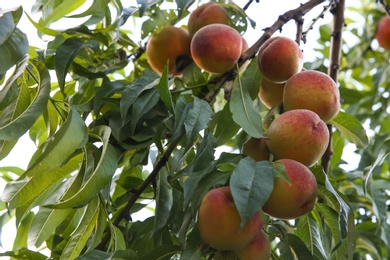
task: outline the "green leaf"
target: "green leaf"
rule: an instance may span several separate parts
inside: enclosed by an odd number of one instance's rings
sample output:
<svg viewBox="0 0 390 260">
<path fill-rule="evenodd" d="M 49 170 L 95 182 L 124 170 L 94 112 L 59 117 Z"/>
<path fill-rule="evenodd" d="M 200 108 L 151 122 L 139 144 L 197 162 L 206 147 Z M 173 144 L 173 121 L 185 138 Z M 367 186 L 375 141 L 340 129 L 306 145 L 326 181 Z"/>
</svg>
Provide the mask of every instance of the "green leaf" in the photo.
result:
<svg viewBox="0 0 390 260">
<path fill-rule="evenodd" d="M 47 143 L 42 151 L 40 149 L 35 159 L 21 178 L 32 177 L 59 166 L 77 149 L 83 146 L 85 143 L 87 135 L 87 129 L 85 123 L 78 113 L 74 110 L 71 110 L 68 115 L 67 119 L 61 127 Z"/>
<path fill-rule="evenodd" d="M 258 96 L 260 86 L 261 76 L 256 58 L 253 58 L 250 62 L 246 69 L 241 77 L 241 85 L 244 90 L 244 92 L 248 92 L 252 100 L 255 100 Z"/>
<path fill-rule="evenodd" d="M 168 173 L 165 167 L 160 170 L 157 186 L 156 205 L 155 217 L 154 232 L 155 233 L 159 231 L 167 225 L 172 207 L 173 203 L 172 187 L 170 185 L 168 181 Z"/>
<path fill-rule="evenodd" d="M 298 223 L 296 231 L 297 234 L 302 240 L 316 259 L 328 259 L 327 255 L 322 245 L 321 235 L 318 224 L 310 214 L 307 214 L 301 217 L 300 216 Z"/>
<path fill-rule="evenodd" d="M 340 244 L 344 238 L 348 236 L 348 216 L 351 210 L 349 205 L 344 200 L 337 192 L 330 182 L 327 176 L 324 172 L 322 166 L 315 166 L 311 168 L 311 169 L 317 180 L 318 186 L 318 192 L 319 196 L 323 197 L 328 204 L 337 212 L 338 216 L 338 222 L 340 233 L 340 239 L 337 243 L 335 250 Z"/>
<path fill-rule="evenodd" d="M 47 256 L 38 252 L 33 251 L 25 248 L 20 248 L 20 249 L 13 251 L 9 251 L 2 253 L 0 253 L 0 256 L 8 256 L 13 258 L 11 259 L 26 259 L 43 260 L 47 260 Z"/>
<path fill-rule="evenodd" d="M 54 65 L 57 77 L 59 87 L 64 93 L 65 82 L 65 78 L 69 68 L 72 63 L 74 59 L 77 55 L 83 44 L 81 40 L 77 38 L 71 38 L 67 39 L 57 48 L 55 57 L 54 58 Z"/>
<path fill-rule="evenodd" d="M 85 3 L 86 0 L 37 0 L 33 7 L 33 10 L 40 10 L 42 13 L 42 20 L 39 22 L 44 26 L 49 25 L 57 21 L 78 8 Z"/>
<path fill-rule="evenodd" d="M 214 135 L 216 139 L 217 145 L 222 145 L 233 138 L 238 132 L 240 130 L 240 126 L 233 120 L 232 114 L 229 108 L 229 103 L 226 103 L 226 104 L 222 110 L 215 114 L 213 120 L 216 120 L 216 124 L 217 124 Z"/>
<path fill-rule="evenodd" d="M 160 95 L 161 100 L 163 101 L 167 109 L 172 113 L 174 113 L 174 107 L 171 94 L 169 89 L 168 72 L 168 66 L 165 66 L 165 67 L 159 82 L 155 87 L 158 91 Z"/>
<path fill-rule="evenodd" d="M 19 62 L 27 54 L 29 45 L 27 36 L 17 27 L 12 13 L 19 12 L 17 11 L 11 12 L 5 13 L 0 16 L 0 28 L 2 28 L 0 35 L 0 55 L 1 59 L 0 68 L 0 80 L 7 71 L 7 70 Z"/>
<path fill-rule="evenodd" d="M 184 126 L 185 128 L 187 141 L 186 146 L 188 148 L 199 134 L 199 132 L 207 127 L 213 113 L 213 112 L 210 106 L 207 102 L 200 99 L 194 97 L 193 107 L 190 108 L 186 117 L 184 120 Z"/>
<path fill-rule="evenodd" d="M 74 207 L 73 208 L 82 206 L 98 195 L 101 190 L 110 182 L 114 173 L 117 168 L 118 163 L 117 155 L 115 150 L 112 145 L 108 143 L 110 136 L 111 132 L 109 127 L 105 126 L 97 126 L 91 130 L 90 136 L 91 135 L 96 138 L 103 143 L 103 146 L 101 154 L 96 166 L 91 174 L 87 179 L 83 180 L 83 184 L 75 194 L 69 198 L 64 199 L 54 204 L 44 205 L 48 207 L 61 209 Z M 85 167 L 92 167 L 95 165 L 88 165 Z"/>
<path fill-rule="evenodd" d="M 114 243 L 112 246 L 115 251 L 121 250 L 125 250 L 126 248 L 126 244 L 125 239 L 121 230 L 115 226 L 114 225 L 110 225 L 110 226 L 112 237 L 111 239 L 115 242 Z"/>
<path fill-rule="evenodd" d="M 368 145 L 369 141 L 365 130 L 360 122 L 353 116 L 347 113 L 341 111 L 332 119 L 331 119 L 329 123 L 333 124 L 348 141 L 355 144 L 360 148 L 364 148 Z"/>
<path fill-rule="evenodd" d="M 71 209 L 53 209 L 41 208 L 37 214 L 34 217 L 32 221 L 30 230 L 28 234 L 28 245 L 35 245 L 37 248 L 52 235 L 57 226 L 68 216 Z"/>
<path fill-rule="evenodd" d="M 48 71 L 42 63 L 35 60 L 31 60 L 31 65 L 38 71 L 36 93 L 30 101 L 30 93 L 31 91 L 27 85 L 22 84 L 18 98 L 13 105 L 9 106 L 3 114 L 0 120 L 0 139 L 9 141 L 17 139 L 25 133 L 34 123 L 44 111 L 46 108 L 50 92 L 50 76 Z M 20 74 L 20 70 L 18 68 L 15 75 Z M 16 80 L 12 76 L 10 80 Z M 25 63 L 25 60 L 21 61 Z M 25 66 L 20 64 L 19 66 Z"/>
<path fill-rule="evenodd" d="M 157 0 L 137 0 L 137 3 L 139 7 L 139 16 L 142 17 L 147 8 L 148 8 L 153 5 L 157 3 L 159 1 Z"/>
<path fill-rule="evenodd" d="M 78 224 L 77 229 L 73 232 L 62 253 L 60 259 L 73 259 L 77 257 L 81 253 L 92 233 L 95 227 L 97 219 L 98 219 L 100 206 L 99 205 L 99 201 L 98 197 L 93 198 L 85 208 L 85 210 L 82 219 Z"/>
<path fill-rule="evenodd" d="M 253 102 L 251 98 L 247 88 L 244 88 L 239 77 L 236 78 L 231 96 L 230 103 L 230 109 L 232 113 L 234 121 L 243 128 L 244 131 L 251 136 L 258 138 L 262 137 L 263 132 L 262 127 L 262 120 L 260 114 L 255 110 L 253 106 Z"/>
<path fill-rule="evenodd" d="M 191 0 L 175 0 L 177 6 L 178 12 L 178 19 L 180 19 L 181 18 L 184 11 L 185 10 L 194 2 Z"/>
<path fill-rule="evenodd" d="M 28 246 L 27 242 L 28 238 L 28 235 L 31 223 L 34 216 L 34 214 L 33 212 L 29 212 L 22 220 L 18 226 L 15 239 L 14 240 L 13 246 L 13 250 L 16 250 L 20 248 L 27 248 Z"/>
<path fill-rule="evenodd" d="M 137 124 L 143 115 L 147 114 L 158 102 L 160 97 L 158 91 L 154 89 L 146 91 L 140 95 L 134 103 L 133 106 L 131 117 L 131 125 L 129 135 L 133 135 Z"/>
<path fill-rule="evenodd" d="M 108 5 L 110 2 L 110 0 L 102 0 L 98 1 L 93 1 L 91 6 L 86 10 L 83 12 L 82 13 L 69 16 L 67 17 L 72 18 L 79 18 L 91 15 L 93 15 L 98 12 L 103 10 L 108 7 Z"/>
<path fill-rule="evenodd" d="M 234 201 L 241 217 L 241 226 L 244 227 L 253 214 L 259 211 L 268 199 L 273 189 L 274 179 L 274 173 L 269 161 L 261 161 L 257 162 L 250 157 L 246 157 L 239 162 L 232 175 L 230 181 L 230 186 Z"/>
<path fill-rule="evenodd" d="M 31 23 L 39 32 L 49 36 L 53 36 L 54 37 L 61 33 L 59 32 L 61 31 L 54 30 L 44 26 L 39 23 L 35 22 L 28 14 L 28 13 L 25 12 L 24 14 L 25 14 Z"/>
<path fill-rule="evenodd" d="M 376 167 L 382 165 L 385 159 L 390 153 L 390 140 L 386 140 L 381 146 L 375 160 L 374 164 L 373 164 L 365 169 L 364 172 L 365 173 L 363 191 L 364 189 L 365 194 L 367 194 L 369 189 L 369 185 L 371 184 L 372 180 L 371 176 L 373 172 Z"/>
<path fill-rule="evenodd" d="M 177 245 L 167 244 L 166 245 L 162 245 L 158 247 L 153 249 L 148 253 L 141 258 L 139 259 L 142 260 L 148 260 L 152 259 L 156 260 L 169 259 L 169 257 L 173 255 L 181 252 L 181 247 Z"/>
<path fill-rule="evenodd" d="M 314 259 L 314 257 L 305 244 L 298 236 L 294 234 L 288 233 L 287 235 L 289 243 L 289 244 L 294 251 L 294 252 L 296 255 L 297 259 L 302 260 L 310 260 Z"/>
</svg>

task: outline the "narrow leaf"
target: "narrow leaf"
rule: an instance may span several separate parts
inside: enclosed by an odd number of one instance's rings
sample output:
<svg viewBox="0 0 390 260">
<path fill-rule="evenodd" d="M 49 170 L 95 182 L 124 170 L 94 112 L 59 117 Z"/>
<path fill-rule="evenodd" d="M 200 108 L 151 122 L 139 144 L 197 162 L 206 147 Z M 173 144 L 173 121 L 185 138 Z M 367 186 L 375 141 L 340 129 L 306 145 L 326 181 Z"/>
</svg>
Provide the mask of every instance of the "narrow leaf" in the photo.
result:
<svg viewBox="0 0 390 260">
<path fill-rule="evenodd" d="M 268 199 L 273 189 L 274 181 L 274 172 L 271 165 L 268 161 L 261 161 L 257 162 L 250 157 L 246 157 L 240 161 L 234 171 L 231 177 L 230 182 L 231 191 L 237 208 L 241 217 L 241 227 L 245 226 L 249 219 L 258 211 L 259 211 Z"/>
<path fill-rule="evenodd" d="M 82 251 L 91 235 L 96 224 L 96 221 L 99 215 L 99 209 L 100 209 L 98 197 L 95 197 L 86 207 L 82 219 L 78 225 L 76 230 L 73 232 L 62 253 L 60 259 L 75 259 Z"/>
<path fill-rule="evenodd" d="M 165 167 L 160 172 L 158 180 L 157 188 L 156 205 L 155 219 L 154 232 L 155 233 L 159 231 L 167 225 L 172 207 L 173 203 L 173 199 L 172 188 L 168 181 L 168 173 Z"/>
<path fill-rule="evenodd" d="M 255 110 L 253 106 L 253 102 L 247 89 L 242 86 L 239 76 L 235 82 L 230 101 L 230 109 L 232 113 L 234 121 L 243 128 L 244 131 L 251 136 L 258 138 L 262 137 L 263 130 L 262 129 L 262 120 L 260 114 Z"/>
<path fill-rule="evenodd" d="M 330 120 L 330 123 L 333 124 L 348 141 L 355 144 L 360 148 L 364 148 L 368 145 L 369 141 L 365 130 L 362 125 L 356 118 L 349 114 L 341 111 L 334 118 Z"/>
<path fill-rule="evenodd" d="M 32 101 L 28 103 L 27 97 L 20 95 L 15 106 L 10 107 L 14 111 L 9 111 L 7 116 L 4 115 L 0 120 L 0 139 L 9 141 L 12 140 L 17 139 L 25 133 L 34 123 L 45 110 L 49 98 L 50 90 L 50 76 L 48 71 L 44 65 L 40 62 L 35 60 L 31 60 L 31 65 L 36 69 L 38 74 L 36 75 L 38 79 L 37 92 Z M 25 95 L 27 95 L 27 90 L 28 86 L 22 84 L 21 91 L 26 91 Z M 21 73 L 17 69 L 16 74 Z M 18 110 L 23 107 L 22 111 Z"/>
<path fill-rule="evenodd" d="M 89 202 L 92 198 L 96 197 L 99 193 L 111 180 L 114 173 L 117 168 L 118 163 L 117 155 L 115 150 L 112 145 L 108 143 L 111 131 L 107 126 L 99 126 L 92 129 L 90 134 L 99 139 L 103 144 L 102 152 L 101 153 L 100 158 L 93 172 L 89 178 L 85 180 L 82 186 L 78 191 L 78 192 L 71 197 L 54 204 L 45 205 L 45 206 L 55 208 L 68 208 L 73 207 L 73 208 L 82 206 Z"/>
<path fill-rule="evenodd" d="M 158 91 L 160 95 L 161 100 L 163 101 L 167 109 L 172 113 L 174 113 L 174 107 L 171 94 L 169 89 L 168 72 L 168 68 L 166 65 L 165 68 L 163 72 L 159 82 L 155 87 Z"/>
<path fill-rule="evenodd" d="M 57 77 L 59 87 L 60 87 L 63 92 L 64 92 L 65 80 L 66 75 L 70 66 L 77 55 L 79 51 L 83 44 L 78 38 L 69 38 L 62 43 L 62 45 L 57 48 L 55 57 L 54 58 L 54 65 Z"/>
</svg>

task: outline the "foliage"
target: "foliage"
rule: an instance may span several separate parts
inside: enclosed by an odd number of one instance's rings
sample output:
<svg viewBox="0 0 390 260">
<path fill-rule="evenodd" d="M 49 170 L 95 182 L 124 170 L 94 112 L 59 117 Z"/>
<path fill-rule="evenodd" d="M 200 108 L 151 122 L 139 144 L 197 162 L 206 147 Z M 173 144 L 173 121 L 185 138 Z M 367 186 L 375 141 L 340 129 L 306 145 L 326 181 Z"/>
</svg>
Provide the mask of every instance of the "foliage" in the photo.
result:
<svg viewBox="0 0 390 260">
<path fill-rule="evenodd" d="M 257 97 L 260 77 L 254 57 L 243 73 L 230 72 L 223 75 L 209 75 L 191 64 L 181 76 L 173 78 L 165 71 L 160 77 L 150 69 L 143 49 L 151 33 L 166 25 L 183 23 L 195 1 L 137 1 L 138 7 L 123 7 L 120 0 L 87 2 L 91 5 L 82 13 L 80 8 L 86 1 L 53 1 L 37 0 L 32 11 L 42 14 L 39 21 L 30 20 L 41 37 L 51 37 L 44 51 L 29 45 L 25 32 L 17 26 L 23 14 L 28 16 L 28 10 L 19 9 L 3 11 L 0 17 L 0 55 L 3 59 L 0 68 L 0 159 L 7 157 L 21 136 L 27 133 L 37 148 L 26 170 L 15 167 L 0 167 L 1 177 L 7 183 L 2 195 L 0 223 L 3 227 L 12 217 L 16 219 L 16 236 L 12 250 L 0 254 L 18 259 L 91 259 L 206 259 L 215 252 L 202 243 L 196 227 L 197 209 L 201 199 L 209 189 L 229 183 L 244 223 L 253 212 L 259 210 L 269 195 L 274 174 L 284 174 L 267 162 L 257 163 L 238 152 L 249 136 L 262 137 L 263 123 L 270 116 Z M 389 188 L 390 119 L 388 115 L 390 83 L 390 53 L 376 47 L 374 39 L 375 24 L 385 13 L 385 8 L 379 3 L 363 0 L 360 5 L 346 7 L 353 15 L 345 19 L 344 34 L 354 41 L 342 41 L 338 83 L 342 100 L 342 112 L 332 120 L 332 156 L 328 173 L 318 164 L 311 168 L 318 182 L 318 200 L 312 212 L 294 221 L 274 219 L 264 215 L 265 229 L 272 243 L 272 257 L 278 259 L 366 259 L 368 254 L 374 259 L 390 258 Z M 305 67 L 327 72 L 332 34 L 331 26 L 313 24 L 313 29 L 320 32 L 316 60 L 305 63 Z M 237 21 L 234 26 L 243 34 L 254 23 L 245 13 L 245 9 L 230 1 L 224 1 L 224 6 Z M 348 170 L 342 156 L 351 144 L 360 159 L 356 168 Z M 60 30 L 52 29 L 51 24 L 65 18 L 84 20 L 77 27 Z M 340 1 L 322 2 L 327 16 Z M 152 211 L 151 217 L 134 221 L 137 212 Z M 128 23 L 140 24 L 141 32 L 125 27 Z M 267 178 L 258 178 L 258 172 L 267 172 Z M 164 2 L 171 2 L 168 8 L 163 7 Z M 156 207 L 149 207 L 152 200 Z"/>
</svg>

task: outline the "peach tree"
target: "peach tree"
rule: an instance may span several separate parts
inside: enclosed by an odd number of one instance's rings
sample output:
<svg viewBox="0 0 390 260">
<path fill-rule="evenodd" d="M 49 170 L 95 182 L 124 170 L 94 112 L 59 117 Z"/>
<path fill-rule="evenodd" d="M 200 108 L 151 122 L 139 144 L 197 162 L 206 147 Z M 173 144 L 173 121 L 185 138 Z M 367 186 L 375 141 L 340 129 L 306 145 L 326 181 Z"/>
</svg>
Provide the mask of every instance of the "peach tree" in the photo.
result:
<svg viewBox="0 0 390 260">
<path fill-rule="evenodd" d="M 379 20 L 390 15 L 390 7 L 386 1 L 309 0 L 267 22 L 267 27 L 260 28 L 248 13 L 249 9 L 266 8 L 266 1 L 214 1 L 227 13 L 228 25 L 244 38 L 256 37 L 252 44 L 229 42 L 223 36 L 210 40 L 219 48 L 242 46 L 231 65 L 220 57 L 224 72 L 211 73 L 194 62 L 191 55 L 169 58 L 165 57 L 162 70 L 158 71 L 150 65 L 154 55 L 162 57 L 172 49 L 177 50 L 179 45 L 173 42 L 156 47 L 152 56 L 146 55 L 147 45 L 152 36 L 171 25 L 187 31 L 189 15 L 199 6 L 209 1 L 177 0 L 98 1 L 72 0 L 57 1 L 37 0 L 31 10 L 20 7 L 0 11 L 0 160 L 15 156 L 12 152 L 22 136 L 28 136 L 36 147 L 26 169 L 16 165 L 1 165 L 0 171 L 4 186 L 1 197 L 0 232 L 12 219 L 15 235 L 2 233 L 1 245 L 12 236 L 13 248 L 3 248 L 0 255 L 20 259 L 222 259 L 229 257 L 250 258 L 246 253 L 220 250 L 208 242 L 199 227 L 200 204 L 209 192 L 229 186 L 232 209 L 225 212 L 236 212 L 240 223 L 232 221 L 233 213 L 219 215 L 215 225 L 206 222 L 209 231 L 216 236 L 221 231 L 216 228 L 220 220 L 243 229 L 255 214 L 260 219 L 261 241 L 256 249 L 266 248 L 252 259 L 294 259 L 390 259 L 389 186 L 390 121 L 389 116 L 390 61 L 389 37 L 376 35 Z M 259 50 L 267 40 L 282 32 L 286 25 L 295 22 L 294 40 L 299 47 L 310 48 L 315 55 L 313 60 L 304 59 L 300 69 L 326 73 L 337 85 L 340 108 L 335 116 L 325 122 L 329 136 L 325 150 L 314 164 L 310 163 L 308 173 L 315 178 L 316 192 L 309 211 L 292 218 L 279 218 L 262 211 L 265 204 L 272 208 L 285 207 L 286 199 L 268 199 L 283 179 L 290 188 L 295 182 L 287 166 L 276 162 L 275 152 L 267 150 L 267 128 L 285 113 L 282 103 L 270 106 L 259 97 L 260 84 L 264 79 L 258 65 Z M 291 154 L 311 153 L 312 147 L 305 148 L 299 121 L 293 128 L 296 143 Z M 21 19 L 27 19 L 46 46 L 38 47 L 29 43 L 30 34 L 20 24 Z M 200 56 L 219 70 L 218 60 L 211 61 L 217 51 L 205 52 L 202 46 Z M 317 92 L 304 92 L 305 100 L 316 99 Z M 353 167 L 348 167 L 347 155 L 354 155 Z M 307 187 L 301 183 L 295 189 L 298 195 Z M 169 69 L 172 64 L 181 69 L 179 74 Z M 57 29 L 56 22 L 63 22 L 67 28 Z M 211 200 L 211 209 L 221 206 Z M 265 157 L 257 153 L 268 152 Z"/>
</svg>

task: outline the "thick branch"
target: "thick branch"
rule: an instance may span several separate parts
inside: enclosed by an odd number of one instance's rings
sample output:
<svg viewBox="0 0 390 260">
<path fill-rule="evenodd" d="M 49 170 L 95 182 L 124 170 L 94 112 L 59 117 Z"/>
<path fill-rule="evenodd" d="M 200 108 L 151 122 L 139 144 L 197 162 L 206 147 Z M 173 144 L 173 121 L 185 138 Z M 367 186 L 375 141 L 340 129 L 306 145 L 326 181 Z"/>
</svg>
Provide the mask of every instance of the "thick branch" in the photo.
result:
<svg viewBox="0 0 390 260">
<path fill-rule="evenodd" d="M 342 42 L 342 33 L 344 25 L 344 18 L 345 0 L 340 0 L 331 10 L 334 16 L 332 38 L 331 36 L 330 59 L 330 64 L 328 70 L 328 75 L 336 82 L 338 82 L 338 75 L 340 66 L 340 62 Z M 329 173 L 330 161 L 333 153 L 332 146 L 332 125 L 328 125 L 329 135 L 330 133 L 329 143 L 327 149 L 322 158 L 322 166 L 326 173 Z"/>
</svg>

